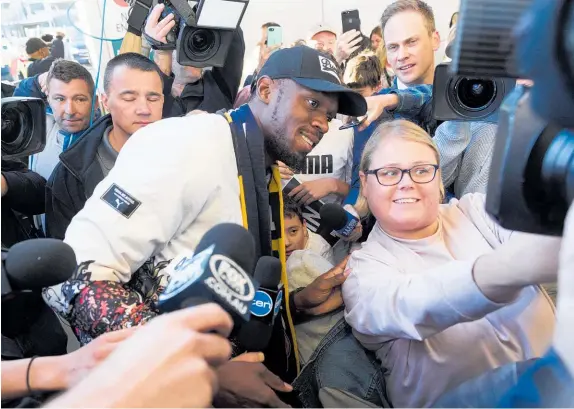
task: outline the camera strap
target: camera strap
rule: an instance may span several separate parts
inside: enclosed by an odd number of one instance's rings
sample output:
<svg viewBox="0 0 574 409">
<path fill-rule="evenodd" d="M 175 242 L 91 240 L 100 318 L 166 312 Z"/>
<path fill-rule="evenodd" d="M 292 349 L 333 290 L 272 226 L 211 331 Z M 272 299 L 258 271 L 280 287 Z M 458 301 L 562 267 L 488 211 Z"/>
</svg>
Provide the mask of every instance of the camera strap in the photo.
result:
<svg viewBox="0 0 574 409">
<path fill-rule="evenodd" d="M 176 43 L 163 43 L 154 39 L 154 38 L 151 37 L 144 32 L 142 34 L 153 50 L 168 51 L 172 51 L 176 49 Z"/>
</svg>

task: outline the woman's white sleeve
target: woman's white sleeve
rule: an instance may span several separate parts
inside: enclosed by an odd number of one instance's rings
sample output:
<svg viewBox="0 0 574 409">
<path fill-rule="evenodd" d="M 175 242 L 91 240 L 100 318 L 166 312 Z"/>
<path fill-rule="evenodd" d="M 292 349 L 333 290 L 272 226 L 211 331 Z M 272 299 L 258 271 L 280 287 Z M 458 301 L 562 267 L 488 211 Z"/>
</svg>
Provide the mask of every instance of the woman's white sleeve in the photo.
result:
<svg viewBox="0 0 574 409">
<path fill-rule="evenodd" d="M 415 273 L 405 273 L 369 254 L 364 249 L 354 252 L 351 256 L 348 266 L 352 271 L 343 286 L 343 293 L 346 321 L 360 334 L 377 337 L 376 343 L 398 338 L 424 339 L 459 323 L 477 320 L 504 305 L 491 302 L 483 295 L 472 278 L 472 268 L 474 260 L 456 261 Z"/>
</svg>

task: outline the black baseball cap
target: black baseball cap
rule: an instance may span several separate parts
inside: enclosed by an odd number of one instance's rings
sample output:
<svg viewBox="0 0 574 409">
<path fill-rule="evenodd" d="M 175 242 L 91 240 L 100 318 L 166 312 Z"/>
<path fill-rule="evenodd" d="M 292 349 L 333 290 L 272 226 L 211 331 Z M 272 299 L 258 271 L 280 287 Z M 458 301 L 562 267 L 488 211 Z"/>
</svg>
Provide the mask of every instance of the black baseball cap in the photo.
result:
<svg viewBox="0 0 574 409">
<path fill-rule="evenodd" d="M 363 96 L 341 84 L 339 77 L 339 71 L 335 63 L 329 58 L 315 49 L 305 46 L 296 46 L 291 48 L 281 49 L 273 52 L 258 74 L 258 77 L 268 76 L 272 79 L 290 79 L 302 86 L 318 92 L 338 94 L 338 113 L 355 117 L 365 115 L 367 108 L 367 103 Z"/>
</svg>

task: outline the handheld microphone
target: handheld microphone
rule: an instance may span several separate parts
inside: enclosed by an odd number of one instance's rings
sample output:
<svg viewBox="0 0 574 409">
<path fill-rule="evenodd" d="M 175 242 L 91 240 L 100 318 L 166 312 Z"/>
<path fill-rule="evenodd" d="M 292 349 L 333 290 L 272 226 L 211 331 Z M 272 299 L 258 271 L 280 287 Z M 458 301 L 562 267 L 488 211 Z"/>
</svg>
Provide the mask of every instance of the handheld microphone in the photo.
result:
<svg viewBox="0 0 574 409">
<path fill-rule="evenodd" d="M 77 267 L 76 259 L 73 249 L 68 245 L 60 240 L 44 238 L 27 240 L 16 244 L 8 250 L 2 250 L 1 276 L 1 292 L 2 298 L 12 293 L 24 291 L 39 291 L 43 288 L 59 284 L 71 278 Z"/>
<path fill-rule="evenodd" d="M 209 302 L 216 302 L 232 315 L 235 325 L 250 319 L 249 308 L 259 284 L 251 278 L 255 262 L 255 245 L 253 236 L 240 225 L 229 223 L 223 223 L 215 226 L 204 235 L 194 251 L 175 257 L 165 269 L 171 278 L 165 290 L 159 297 L 158 303 L 160 312 L 169 312 Z"/>
<path fill-rule="evenodd" d="M 251 316 L 249 323 L 243 325 L 239 331 L 237 338 L 242 347 L 249 351 L 261 351 L 266 348 L 272 335 L 275 319 L 279 313 L 283 299 L 283 285 L 281 281 L 282 266 L 280 260 L 274 257 L 268 256 L 262 256 L 258 261 L 255 270 L 254 277 L 260 284 L 260 288 L 256 293 L 250 308 Z"/>
<path fill-rule="evenodd" d="M 341 236 L 349 237 L 359 222 L 359 218 L 348 211 L 338 204 L 334 203 L 326 203 L 321 207 L 320 212 L 321 222 L 320 229 L 321 231 L 330 233 L 334 231 Z"/>
<path fill-rule="evenodd" d="M 332 246 L 338 242 L 341 236 L 346 238 L 349 237 L 359 222 L 359 218 L 338 204 L 334 203 L 326 203 L 321 200 L 317 200 L 307 205 L 302 206 L 302 215 L 307 224 L 307 228 L 313 232 L 318 234 Z M 283 188 L 284 195 L 288 195 L 292 190 L 298 187 L 301 183 L 296 177 L 292 177 L 289 181 Z M 338 234 L 333 234 L 334 231 Z"/>
</svg>

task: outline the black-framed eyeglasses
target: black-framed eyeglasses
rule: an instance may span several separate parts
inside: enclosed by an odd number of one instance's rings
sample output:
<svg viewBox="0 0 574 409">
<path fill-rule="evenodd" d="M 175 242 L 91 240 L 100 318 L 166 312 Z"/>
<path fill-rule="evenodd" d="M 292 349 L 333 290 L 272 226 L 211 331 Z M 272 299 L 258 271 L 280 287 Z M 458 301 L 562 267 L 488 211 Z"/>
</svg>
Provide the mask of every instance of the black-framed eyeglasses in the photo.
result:
<svg viewBox="0 0 574 409">
<path fill-rule="evenodd" d="M 440 166 L 433 164 L 421 164 L 408 169 L 403 169 L 395 167 L 384 167 L 366 171 L 367 175 L 371 174 L 375 175 L 379 184 L 385 186 L 392 186 L 400 183 L 405 174 L 408 173 L 412 181 L 419 184 L 425 184 L 433 181 Z"/>
</svg>

